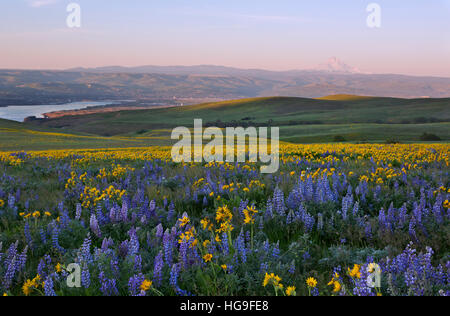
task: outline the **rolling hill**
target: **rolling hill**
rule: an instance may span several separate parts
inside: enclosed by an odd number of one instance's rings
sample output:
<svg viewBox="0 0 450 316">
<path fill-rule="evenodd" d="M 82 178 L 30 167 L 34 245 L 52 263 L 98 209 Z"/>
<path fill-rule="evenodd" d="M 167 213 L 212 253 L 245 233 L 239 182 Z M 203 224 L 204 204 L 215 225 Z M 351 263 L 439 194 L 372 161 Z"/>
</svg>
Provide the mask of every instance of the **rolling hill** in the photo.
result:
<svg viewBox="0 0 450 316">
<path fill-rule="evenodd" d="M 285 141 L 298 142 L 331 142 L 337 134 L 349 141 L 360 141 L 383 142 L 390 138 L 402 141 L 420 141 L 420 137 L 424 132 L 436 134 L 444 141 L 450 141 L 450 99 L 407 99 L 351 96 L 338 95 L 319 99 L 276 97 L 244 99 L 171 108 L 148 110 L 128 111 L 80 116 L 70 116 L 33 122 L 29 126 L 48 128 L 62 132 L 116 137 L 121 136 L 141 138 L 169 138 L 172 128 L 179 126 L 193 127 L 193 119 L 202 118 L 205 126 L 280 126 L 280 138 Z"/>
</svg>

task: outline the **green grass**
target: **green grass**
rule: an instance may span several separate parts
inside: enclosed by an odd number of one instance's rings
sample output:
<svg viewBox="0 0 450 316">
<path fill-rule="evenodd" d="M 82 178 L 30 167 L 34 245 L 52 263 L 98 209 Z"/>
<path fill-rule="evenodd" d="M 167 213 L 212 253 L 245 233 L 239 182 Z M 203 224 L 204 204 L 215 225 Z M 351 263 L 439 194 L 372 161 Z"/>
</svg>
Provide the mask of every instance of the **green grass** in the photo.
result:
<svg viewBox="0 0 450 316">
<path fill-rule="evenodd" d="M 436 134 L 444 141 L 450 141 L 450 98 L 440 99 L 405 99 L 336 95 L 317 99 L 279 97 L 244 99 L 173 108 L 148 110 L 126 111 L 79 116 L 67 117 L 26 124 L 0 120 L 0 150 L 43 149 L 120 147 L 133 147 L 170 144 L 170 131 L 177 126 L 192 127 L 194 119 L 202 117 L 204 124 L 220 121 L 225 125 L 258 125 L 267 124 L 270 120 L 272 126 L 280 126 L 280 136 L 282 141 L 301 143 L 324 142 L 331 142 L 336 135 L 340 135 L 350 142 L 383 142 L 390 139 L 406 142 L 420 142 L 420 137 L 424 132 Z"/>
</svg>

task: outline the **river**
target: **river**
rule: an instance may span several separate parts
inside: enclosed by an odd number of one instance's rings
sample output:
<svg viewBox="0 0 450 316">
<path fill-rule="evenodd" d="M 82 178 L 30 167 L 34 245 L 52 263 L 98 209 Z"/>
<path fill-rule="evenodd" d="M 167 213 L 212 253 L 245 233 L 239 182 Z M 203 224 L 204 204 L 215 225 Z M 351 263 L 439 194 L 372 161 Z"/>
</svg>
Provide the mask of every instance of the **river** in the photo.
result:
<svg viewBox="0 0 450 316">
<path fill-rule="evenodd" d="M 0 107 L 0 118 L 5 119 L 21 122 L 23 122 L 26 117 L 33 116 L 40 118 L 43 118 L 43 114 L 56 111 L 69 110 L 84 109 L 89 107 L 98 106 L 102 106 L 114 104 L 118 103 L 113 101 L 97 102 L 88 101 L 86 102 L 75 102 L 63 104 L 55 105 L 46 105 L 18 106 L 14 106 Z"/>
</svg>

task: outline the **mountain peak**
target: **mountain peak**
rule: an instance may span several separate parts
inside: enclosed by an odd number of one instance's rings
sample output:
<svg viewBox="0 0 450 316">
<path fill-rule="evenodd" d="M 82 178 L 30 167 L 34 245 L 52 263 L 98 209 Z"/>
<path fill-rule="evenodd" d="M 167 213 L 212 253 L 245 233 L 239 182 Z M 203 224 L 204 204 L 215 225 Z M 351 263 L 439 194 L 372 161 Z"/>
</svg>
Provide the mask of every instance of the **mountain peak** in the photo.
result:
<svg viewBox="0 0 450 316">
<path fill-rule="evenodd" d="M 333 73 L 348 73 L 346 74 L 362 73 L 358 68 L 350 66 L 338 58 L 336 57 L 331 57 L 324 63 L 318 65 L 314 70 L 319 71 Z"/>
</svg>

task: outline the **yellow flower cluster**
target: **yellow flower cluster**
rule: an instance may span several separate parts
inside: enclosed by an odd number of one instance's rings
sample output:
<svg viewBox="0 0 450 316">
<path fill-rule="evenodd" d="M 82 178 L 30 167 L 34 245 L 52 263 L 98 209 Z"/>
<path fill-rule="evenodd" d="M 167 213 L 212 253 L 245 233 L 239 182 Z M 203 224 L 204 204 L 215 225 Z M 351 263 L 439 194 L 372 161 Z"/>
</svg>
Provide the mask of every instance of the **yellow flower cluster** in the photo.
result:
<svg viewBox="0 0 450 316">
<path fill-rule="evenodd" d="M 116 165 L 112 165 L 112 170 L 107 172 L 106 168 L 101 169 L 96 177 L 97 179 L 101 179 L 108 178 L 115 179 L 120 178 L 127 174 L 129 171 L 131 172 L 135 171 L 135 168 L 132 168 L 128 166 L 123 167 L 120 164 Z"/>
<path fill-rule="evenodd" d="M 145 292 L 149 290 L 151 287 L 153 283 L 153 282 L 148 280 L 144 280 L 141 285 L 140 288 L 141 290 Z"/>
<path fill-rule="evenodd" d="M 123 199 L 121 198 L 126 194 L 126 190 L 120 190 L 115 188 L 112 185 L 105 189 L 106 190 L 101 191 L 95 187 L 91 187 L 87 186 L 84 189 L 83 193 L 80 194 L 80 201 L 82 202 L 82 206 L 86 208 L 93 206 L 95 207 L 99 202 L 108 198 L 110 200 L 119 202 Z"/>
<path fill-rule="evenodd" d="M 38 289 L 41 285 L 43 288 L 44 284 L 41 280 L 41 276 L 39 275 L 38 275 L 32 280 L 28 279 L 24 284 L 22 288 L 23 293 L 27 296 L 29 296 L 32 292 L 34 289 Z"/>
<path fill-rule="evenodd" d="M 311 288 L 315 288 L 317 285 L 317 280 L 315 278 L 311 277 L 309 277 L 306 281 L 307 286 Z"/>
<path fill-rule="evenodd" d="M 336 271 L 332 279 L 328 284 L 328 286 L 333 286 L 333 292 L 337 293 L 338 292 L 340 291 L 342 287 L 340 282 L 339 275 Z"/>
<path fill-rule="evenodd" d="M 231 232 L 234 228 L 232 224 L 231 223 L 233 216 L 231 212 L 227 206 L 225 205 L 226 206 L 219 207 L 216 212 L 216 219 L 217 223 L 221 226 L 215 231 L 218 233 L 227 233 Z"/>
<path fill-rule="evenodd" d="M 37 211 L 35 211 L 31 213 L 20 212 L 19 215 L 25 219 L 32 218 L 30 217 L 37 218 L 41 217 L 41 212 Z M 47 211 L 43 213 L 46 217 L 50 217 L 53 215 L 49 212 Z"/>
<path fill-rule="evenodd" d="M 352 269 L 348 268 L 348 273 L 350 277 L 355 278 L 355 277 L 359 279 L 360 277 L 361 279 L 360 265 L 356 264 L 354 264 L 354 267 Z"/>
<path fill-rule="evenodd" d="M 244 223 L 247 224 L 254 224 L 255 222 L 254 216 L 258 213 L 254 206 L 247 206 L 247 207 L 244 211 L 243 209 L 244 219 Z"/>
<path fill-rule="evenodd" d="M 268 274 L 266 271 L 265 277 L 263 282 L 263 286 L 265 287 L 268 285 L 272 285 L 275 287 L 283 287 L 281 283 L 280 284 L 281 278 L 277 275 L 273 274 L 275 273 Z"/>
</svg>

